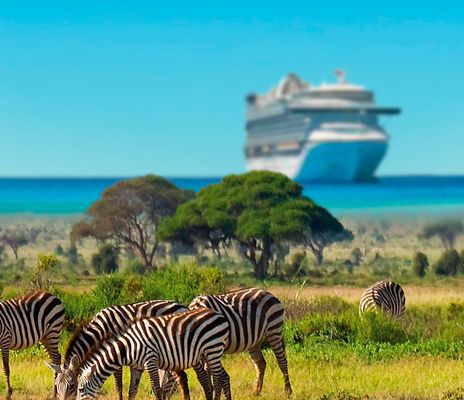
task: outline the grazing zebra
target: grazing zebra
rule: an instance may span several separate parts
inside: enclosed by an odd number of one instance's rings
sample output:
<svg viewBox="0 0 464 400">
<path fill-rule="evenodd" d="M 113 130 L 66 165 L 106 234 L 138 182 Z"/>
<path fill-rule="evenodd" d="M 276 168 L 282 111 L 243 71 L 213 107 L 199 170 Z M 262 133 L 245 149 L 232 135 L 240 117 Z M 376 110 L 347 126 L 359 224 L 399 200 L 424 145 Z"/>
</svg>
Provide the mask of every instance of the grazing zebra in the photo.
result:
<svg viewBox="0 0 464 400">
<path fill-rule="evenodd" d="M 108 339 L 112 336 L 116 336 L 124 332 L 132 323 L 143 318 L 155 317 L 159 316 L 187 310 L 187 308 L 174 302 L 168 301 L 148 301 L 132 304 L 108 307 L 102 310 L 87 324 L 81 327 L 71 339 L 65 354 L 63 366 L 49 365 L 56 373 L 55 384 L 59 400 L 66 400 L 75 398 L 77 391 L 77 380 L 84 360 L 88 352 L 102 341 Z M 122 387 L 122 368 L 115 372 L 115 384 L 119 399 L 123 400 Z M 188 399 L 188 393 L 185 394 L 186 385 L 182 382 L 182 377 L 178 377 L 181 381 L 181 385 L 184 391 L 184 397 Z"/>
<path fill-rule="evenodd" d="M 129 400 L 133 400 L 136 395 L 142 371 L 146 369 L 149 374 L 153 391 L 158 400 L 163 400 L 159 379 L 159 369 L 173 371 L 181 371 L 193 367 L 196 371 L 203 372 L 202 378 L 206 380 L 205 385 L 210 383 L 201 361 L 205 362 L 213 377 L 214 400 L 219 400 L 223 387 L 227 399 L 231 400 L 229 376 L 223 368 L 221 362 L 228 333 L 228 324 L 225 318 L 212 310 L 203 308 L 154 318 L 143 319 L 134 323 L 121 335 L 103 343 L 92 351 L 85 360 L 78 387 L 78 400 L 94 399 L 107 378 L 124 365 L 130 366 L 132 371 L 131 378 L 131 387 L 129 391 Z M 207 400 L 213 399 L 210 391 L 206 396 Z"/>
<path fill-rule="evenodd" d="M 11 399 L 12 391 L 10 380 L 9 355 L 9 349 L 17 350 L 29 348 L 34 345 L 40 342 L 45 348 L 53 364 L 59 365 L 61 361 L 61 356 L 58 350 L 58 344 L 61 330 L 64 319 L 64 307 L 61 301 L 56 297 L 49 293 L 39 291 L 32 293 L 20 298 L 0 302 L 0 346 L 2 354 L 3 366 L 6 377 L 7 391 L 8 389 L 7 400 Z"/>
<path fill-rule="evenodd" d="M 284 378 L 285 390 L 289 396 L 292 392 L 282 334 L 282 329 L 284 313 L 284 309 L 280 301 L 269 292 L 255 288 L 250 288 L 219 295 L 203 295 L 194 299 L 189 306 L 190 310 L 202 307 L 209 308 L 226 317 L 230 327 L 226 346 L 225 353 L 236 353 L 248 351 L 252 358 L 255 367 L 256 377 L 254 394 L 258 395 L 261 393 L 266 363 L 261 350 L 262 343 L 265 338 L 275 354 L 278 364 Z M 166 375 L 166 386 L 169 388 L 170 376 Z M 169 395 L 169 390 L 164 391 Z"/>
<path fill-rule="evenodd" d="M 376 283 L 367 289 L 362 295 L 359 307 L 359 311 L 360 315 L 366 312 L 380 309 L 381 310 L 397 318 L 401 317 L 405 311 L 405 295 L 401 286 L 395 282 L 389 281 L 381 281 Z"/>
</svg>

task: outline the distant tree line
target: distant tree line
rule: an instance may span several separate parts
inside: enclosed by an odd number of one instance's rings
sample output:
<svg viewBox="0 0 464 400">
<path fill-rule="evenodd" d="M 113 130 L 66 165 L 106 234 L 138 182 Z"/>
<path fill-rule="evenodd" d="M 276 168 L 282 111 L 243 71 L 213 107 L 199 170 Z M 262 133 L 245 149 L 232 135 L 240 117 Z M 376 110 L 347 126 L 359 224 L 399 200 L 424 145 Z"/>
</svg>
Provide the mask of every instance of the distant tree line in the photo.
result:
<svg viewBox="0 0 464 400">
<path fill-rule="evenodd" d="M 227 176 L 219 183 L 208 186 L 197 193 L 180 189 L 165 179 L 151 175 L 119 182 L 104 191 L 101 197 L 89 207 L 84 218 L 73 226 L 70 240 L 75 243 L 86 237 L 92 237 L 102 243 L 108 243 L 115 248 L 123 247 L 132 251 L 139 257 L 146 271 L 157 268 L 156 255 L 161 249 L 161 243 L 179 244 L 192 249 L 209 249 L 219 258 L 233 246 L 239 249 L 240 254 L 251 264 L 255 278 L 261 280 L 267 277 L 270 264 L 275 258 L 287 254 L 291 246 L 303 246 L 313 253 L 318 263 L 322 263 L 325 248 L 335 242 L 352 239 L 353 235 L 332 215 L 303 194 L 303 187 L 281 174 L 263 171 Z M 103 248 L 92 264 L 105 270 L 113 268 L 114 255 L 110 247 Z"/>
</svg>

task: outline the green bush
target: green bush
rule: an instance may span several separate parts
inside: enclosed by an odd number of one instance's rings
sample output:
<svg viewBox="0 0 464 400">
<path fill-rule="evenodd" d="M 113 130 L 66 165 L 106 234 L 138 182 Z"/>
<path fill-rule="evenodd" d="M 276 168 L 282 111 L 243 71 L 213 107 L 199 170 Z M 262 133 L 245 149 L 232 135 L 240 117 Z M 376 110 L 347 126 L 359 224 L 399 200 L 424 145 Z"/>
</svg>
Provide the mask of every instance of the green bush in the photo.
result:
<svg viewBox="0 0 464 400">
<path fill-rule="evenodd" d="M 98 279 L 96 283 L 96 287 L 92 291 L 93 296 L 97 305 L 100 309 L 111 306 L 123 304 L 132 300 L 125 297 L 124 287 L 125 289 L 126 278 L 121 275 L 115 274 L 110 274 L 112 275 L 105 276 Z"/>
<path fill-rule="evenodd" d="M 412 263 L 412 269 L 414 274 L 419 277 L 424 277 L 427 269 L 429 266 L 429 264 L 427 256 L 423 253 L 419 251 L 414 254 L 414 255 Z"/>
<path fill-rule="evenodd" d="M 223 273 L 214 267 L 199 267 L 193 263 L 191 264 L 173 265 L 169 265 L 158 271 L 146 274 L 142 282 L 142 288 L 144 299 L 167 299 L 179 302 L 187 305 L 192 299 L 200 294 L 215 294 L 224 292 L 226 289 Z"/>
<path fill-rule="evenodd" d="M 461 261 L 460 257 L 458 253 L 455 249 L 451 249 L 443 252 L 441 256 L 437 262 L 433 266 L 433 272 L 437 275 L 450 276 L 454 276 L 461 271 Z"/>
<path fill-rule="evenodd" d="M 97 253 L 93 254 L 91 258 L 91 264 L 95 271 L 98 275 L 112 273 L 116 272 L 119 268 L 118 264 L 119 250 L 110 244 L 103 244 L 99 249 Z"/>
<path fill-rule="evenodd" d="M 65 329 L 70 332 L 74 331 L 79 326 L 86 321 L 90 320 L 100 309 L 94 296 L 90 293 L 70 293 L 54 289 L 52 292 L 62 301 L 65 306 Z"/>
<path fill-rule="evenodd" d="M 283 274 L 287 277 L 292 277 L 301 276 L 305 275 L 306 264 L 307 264 L 306 252 L 302 251 L 298 251 L 293 253 L 290 257 L 289 262 L 284 264 L 282 269 Z"/>
<path fill-rule="evenodd" d="M 376 343 L 390 343 L 392 344 L 403 343 L 408 339 L 407 334 L 404 329 L 397 320 L 384 313 L 374 312 L 368 312 L 361 317 L 356 325 L 356 341 L 363 344 L 375 342 Z"/>
</svg>

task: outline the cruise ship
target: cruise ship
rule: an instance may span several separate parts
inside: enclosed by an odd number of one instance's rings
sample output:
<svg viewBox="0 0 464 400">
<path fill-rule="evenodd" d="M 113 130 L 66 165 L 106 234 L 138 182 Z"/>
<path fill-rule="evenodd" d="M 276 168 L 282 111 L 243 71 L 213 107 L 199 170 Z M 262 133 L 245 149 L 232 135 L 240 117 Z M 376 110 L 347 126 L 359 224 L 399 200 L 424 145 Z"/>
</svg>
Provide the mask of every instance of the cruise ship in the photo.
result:
<svg viewBox="0 0 464 400">
<path fill-rule="evenodd" d="M 346 82 L 344 70 L 335 70 L 338 82 L 330 84 L 323 83 L 319 86 L 313 86 L 292 73 L 281 80 L 279 84 L 268 93 L 261 95 L 253 93 L 247 96 L 246 128 L 247 134 L 245 149 L 247 170 L 269 170 L 283 173 L 295 180 L 304 181 L 368 181 L 373 179 L 375 171 L 386 153 L 389 137 L 379 122 L 379 115 L 395 115 L 401 113 L 398 107 L 381 107 L 376 105 L 373 92 L 354 84 Z"/>
</svg>

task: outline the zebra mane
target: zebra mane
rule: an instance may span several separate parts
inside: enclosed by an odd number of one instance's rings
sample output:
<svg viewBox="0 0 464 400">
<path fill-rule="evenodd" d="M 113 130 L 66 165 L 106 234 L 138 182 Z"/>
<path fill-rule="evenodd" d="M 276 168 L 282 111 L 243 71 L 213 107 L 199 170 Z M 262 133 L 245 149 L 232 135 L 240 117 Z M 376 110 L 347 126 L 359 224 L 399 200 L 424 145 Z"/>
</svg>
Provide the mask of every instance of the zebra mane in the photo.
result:
<svg viewBox="0 0 464 400">
<path fill-rule="evenodd" d="M 85 322 L 80 324 L 75 331 L 69 342 L 65 353 L 64 362 L 69 362 L 74 354 L 75 349 L 77 344 L 82 338 L 87 331 L 88 328 L 91 321 L 89 322 Z M 107 341 L 113 337 L 112 332 L 107 332 L 105 336 L 101 340 L 101 341 L 96 343 L 91 347 L 82 361 L 80 365 L 84 365 L 84 361 L 88 358 L 87 356 L 94 353 L 96 349 L 102 343 Z"/>
<path fill-rule="evenodd" d="M 82 322 L 84 323 L 80 323 L 74 333 L 69 342 L 65 353 L 65 357 L 64 358 L 65 362 L 70 360 L 73 354 L 72 353 L 74 349 L 75 345 L 80 339 L 84 331 L 88 324 L 87 322 Z"/>
<path fill-rule="evenodd" d="M 94 356 L 105 351 L 110 346 L 115 343 L 119 338 L 110 333 L 108 333 L 102 340 L 93 346 L 89 349 L 81 363 L 81 370 L 90 364 Z"/>
</svg>

